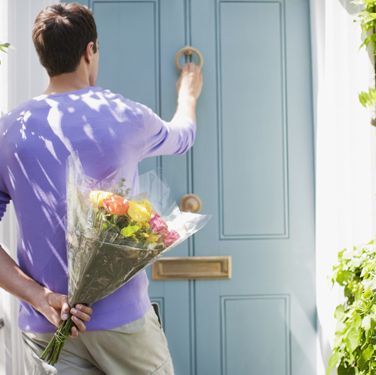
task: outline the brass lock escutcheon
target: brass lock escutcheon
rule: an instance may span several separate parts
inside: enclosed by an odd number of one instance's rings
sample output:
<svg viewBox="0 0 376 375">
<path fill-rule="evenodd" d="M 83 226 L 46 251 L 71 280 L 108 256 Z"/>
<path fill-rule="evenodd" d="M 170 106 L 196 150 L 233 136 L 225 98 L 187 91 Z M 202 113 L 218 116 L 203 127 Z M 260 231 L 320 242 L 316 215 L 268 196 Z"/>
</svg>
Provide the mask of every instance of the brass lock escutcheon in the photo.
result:
<svg viewBox="0 0 376 375">
<path fill-rule="evenodd" d="M 181 197 L 181 198 L 179 207 L 181 211 L 187 212 L 191 212 L 196 213 L 201 211 L 202 206 L 202 202 L 198 195 L 194 194 L 186 194 Z"/>
</svg>

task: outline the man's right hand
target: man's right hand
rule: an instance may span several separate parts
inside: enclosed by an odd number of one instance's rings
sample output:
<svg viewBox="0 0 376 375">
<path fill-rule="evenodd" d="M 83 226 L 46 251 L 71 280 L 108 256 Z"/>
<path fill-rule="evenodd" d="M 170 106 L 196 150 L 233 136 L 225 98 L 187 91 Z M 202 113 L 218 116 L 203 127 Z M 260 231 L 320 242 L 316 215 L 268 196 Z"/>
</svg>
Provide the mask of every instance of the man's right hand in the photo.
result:
<svg viewBox="0 0 376 375">
<path fill-rule="evenodd" d="M 183 66 L 179 79 L 176 84 L 178 95 L 178 99 L 187 98 L 192 98 L 196 99 L 200 96 L 203 83 L 202 76 L 202 72 L 201 68 L 197 65 L 193 63 L 188 63 Z"/>
<path fill-rule="evenodd" d="M 76 337 L 78 334 L 86 331 L 86 327 L 85 322 L 88 322 L 91 318 L 92 308 L 87 306 L 78 304 L 74 308 L 70 308 L 67 296 L 62 294 L 49 291 L 45 288 L 43 293 L 38 298 L 33 305 L 39 312 L 45 316 L 47 320 L 57 327 L 62 320 L 66 320 L 70 313 L 75 326 L 72 327 L 71 333 L 71 337 Z"/>
<path fill-rule="evenodd" d="M 78 305 L 75 309 L 71 309 L 68 304 L 68 300 L 67 296 L 59 293 L 54 293 L 47 288 L 42 286 L 21 270 L 15 262 L 4 249 L 0 246 L 0 263 L 1 267 L 0 278 L 0 287 L 6 290 L 18 298 L 25 301 L 30 304 L 50 321 L 53 325 L 58 326 L 61 320 L 66 320 L 70 312 L 74 323 L 71 333 L 72 337 L 78 336 L 79 332 L 84 332 L 86 329 L 85 322 L 90 320 L 93 308 L 82 305 Z"/>
</svg>

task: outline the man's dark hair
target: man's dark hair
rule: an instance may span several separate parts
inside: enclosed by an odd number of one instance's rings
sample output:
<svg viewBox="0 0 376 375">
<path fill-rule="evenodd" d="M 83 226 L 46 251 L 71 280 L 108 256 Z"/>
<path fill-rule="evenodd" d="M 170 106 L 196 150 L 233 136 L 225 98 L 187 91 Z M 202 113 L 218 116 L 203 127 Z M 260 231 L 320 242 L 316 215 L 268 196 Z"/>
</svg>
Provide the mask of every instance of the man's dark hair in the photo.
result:
<svg viewBox="0 0 376 375">
<path fill-rule="evenodd" d="M 34 23 L 32 34 L 32 38 L 41 63 L 46 69 L 50 77 L 61 74 L 73 72 L 77 69 L 81 58 L 89 42 L 94 41 L 93 52 L 97 52 L 96 44 L 97 38 L 97 33 L 95 21 L 91 12 L 86 6 L 75 3 L 61 3 L 49 6 L 39 13 Z"/>
</svg>

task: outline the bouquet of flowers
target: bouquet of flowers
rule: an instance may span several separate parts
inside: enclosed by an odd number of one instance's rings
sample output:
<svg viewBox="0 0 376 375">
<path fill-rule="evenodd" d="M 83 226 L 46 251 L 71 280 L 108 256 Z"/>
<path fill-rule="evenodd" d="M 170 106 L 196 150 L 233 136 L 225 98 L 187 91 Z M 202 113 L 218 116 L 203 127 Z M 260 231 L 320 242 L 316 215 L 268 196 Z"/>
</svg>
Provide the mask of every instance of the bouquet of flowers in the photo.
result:
<svg viewBox="0 0 376 375">
<path fill-rule="evenodd" d="M 121 178 L 117 181 L 111 176 L 105 179 L 96 180 L 85 175 L 77 156 L 73 154 L 68 158 L 67 169 L 67 228 L 66 237 L 68 261 L 68 303 L 72 307 L 79 303 L 89 305 L 111 294 L 164 253 L 176 246 L 203 227 L 211 216 L 180 211 L 175 203 L 171 203 L 170 190 L 152 170 L 139 178 L 147 191 L 137 195 L 130 195 L 130 189 L 125 187 L 125 179 Z M 61 323 L 54 335 L 40 357 L 50 364 L 55 364 L 74 323 L 70 317 Z"/>
</svg>

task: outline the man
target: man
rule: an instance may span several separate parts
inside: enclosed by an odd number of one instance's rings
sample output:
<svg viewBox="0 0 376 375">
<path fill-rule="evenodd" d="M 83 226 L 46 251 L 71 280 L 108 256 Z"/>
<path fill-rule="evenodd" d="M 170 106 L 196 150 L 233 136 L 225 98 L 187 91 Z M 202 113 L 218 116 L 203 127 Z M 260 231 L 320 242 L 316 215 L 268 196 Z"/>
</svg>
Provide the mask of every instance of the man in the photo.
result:
<svg viewBox="0 0 376 375">
<path fill-rule="evenodd" d="M 173 369 L 166 339 L 150 303 L 147 277 L 144 271 L 114 293 L 90 307 L 81 306 L 69 307 L 67 301 L 67 267 L 64 218 L 66 214 L 65 164 L 70 152 L 77 152 L 86 173 L 94 178 L 101 178 L 122 168 L 126 174 L 126 180 L 136 191 L 138 180 L 138 163 L 145 158 L 160 155 L 185 154 L 193 144 L 196 131 L 195 107 L 202 88 L 202 73 L 195 64 L 186 64 L 177 82 L 177 110 L 171 121 L 164 121 L 148 107 L 95 85 L 98 71 L 99 55 L 96 26 L 91 12 L 84 6 L 77 4 L 57 4 L 40 11 L 33 28 L 33 41 L 42 64 L 50 76 L 49 86 L 43 94 L 23 103 L 0 120 L 0 220 L 8 202 L 13 200 L 19 226 L 17 253 L 17 265 L 0 246 L 0 286 L 20 299 L 19 325 L 25 345 L 27 374 L 132 374 L 173 374 Z M 75 325 L 55 367 L 48 365 L 39 359 L 39 355 L 51 337 L 61 319 L 66 319 L 69 312 L 73 315 Z"/>
</svg>

